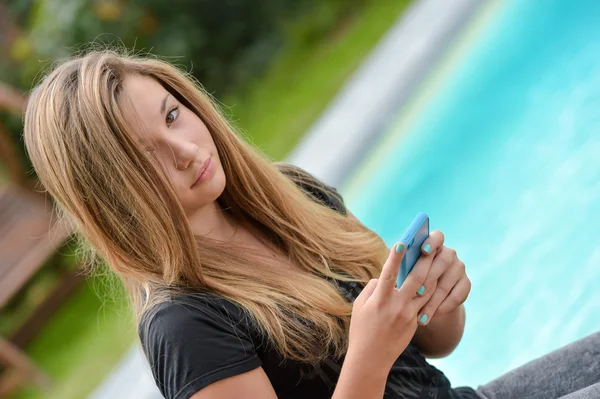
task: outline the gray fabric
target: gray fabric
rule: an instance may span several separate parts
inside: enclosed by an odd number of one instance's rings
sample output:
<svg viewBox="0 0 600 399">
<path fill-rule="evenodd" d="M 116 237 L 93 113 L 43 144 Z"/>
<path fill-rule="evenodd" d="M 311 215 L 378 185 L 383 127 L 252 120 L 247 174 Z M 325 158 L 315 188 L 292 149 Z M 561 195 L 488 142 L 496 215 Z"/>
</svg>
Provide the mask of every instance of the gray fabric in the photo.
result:
<svg viewBox="0 0 600 399">
<path fill-rule="evenodd" d="M 583 399 L 596 398 L 600 398 L 600 382 L 593 385 L 583 389 L 577 391 L 562 397 L 561 399 Z"/>
<path fill-rule="evenodd" d="M 600 398 L 600 333 L 596 333 L 570 344 L 522 366 L 508 373 L 477 389 L 478 395 L 485 399 L 553 399 L 557 398 L 580 399 Z"/>
</svg>

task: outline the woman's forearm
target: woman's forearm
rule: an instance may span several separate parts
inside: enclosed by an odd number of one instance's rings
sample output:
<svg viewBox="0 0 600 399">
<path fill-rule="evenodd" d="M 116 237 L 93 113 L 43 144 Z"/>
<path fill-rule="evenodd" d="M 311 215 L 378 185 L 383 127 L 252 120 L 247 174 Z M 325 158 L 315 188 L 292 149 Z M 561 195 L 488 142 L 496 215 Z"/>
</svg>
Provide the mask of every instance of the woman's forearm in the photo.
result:
<svg viewBox="0 0 600 399">
<path fill-rule="evenodd" d="M 383 398 L 386 381 L 391 367 L 386 367 L 379 364 L 371 365 L 367 359 L 363 359 L 349 350 L 344 361 L 341 371 L 332 399 L 342 399 Z"/>
<path fill-rule="evenodd" d="M 465 323 L 465 310 L 463 304 L 452 312 L 445 315 L 433 317 L 429 324 L 423 326 L 419 326 L 412 341 L 419 349 L 424 356 L 431 358 L 438 358 L 447 356 L 457 347 L 463 335 Z"/>
</svg>

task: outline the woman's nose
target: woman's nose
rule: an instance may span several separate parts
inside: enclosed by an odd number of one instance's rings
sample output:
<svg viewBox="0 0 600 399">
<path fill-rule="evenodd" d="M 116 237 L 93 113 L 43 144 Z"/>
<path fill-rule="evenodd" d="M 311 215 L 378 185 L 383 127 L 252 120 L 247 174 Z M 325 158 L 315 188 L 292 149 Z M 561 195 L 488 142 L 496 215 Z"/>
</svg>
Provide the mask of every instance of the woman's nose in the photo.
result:
<svg viewBox="0 0 600 399">
<path fill-rule="evenodd" d="M 199 149 L 196 144 L 189 142 L 174 142 L 170 143 L 170 144 L 175 160 L 175 165 L 176 169 L 180 170 L 184 170 L 194 163 L 198 156 Z"/>
</svg>

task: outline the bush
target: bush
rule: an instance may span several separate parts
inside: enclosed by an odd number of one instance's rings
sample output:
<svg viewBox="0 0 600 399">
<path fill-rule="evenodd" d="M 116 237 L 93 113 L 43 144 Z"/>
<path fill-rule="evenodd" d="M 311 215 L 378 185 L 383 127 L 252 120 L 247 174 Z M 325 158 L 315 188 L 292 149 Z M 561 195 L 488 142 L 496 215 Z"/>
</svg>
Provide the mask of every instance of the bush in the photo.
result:
<svg viewBox="0 0 600 399">
<path fill-rule="evenodd" d="M 82 49 L 88 43 L 120 45 L 141 53 L 150 52 L 188 69 L 216 98 L 222 98 L 228 94 L 242 91 L 248 83 L 265 71 L 280 47 L 288 41 L 310 44 L 324 38 L 350 12 L 361 6 L 365 0 L 265 0 L 258 1 L 240 0 L 145 0 L 21 0 L 13 2 L 8 12 L 10 24 L 0 27 L 0 38 L 4 32 L 11 42 L 0 51 L 0 73 L 4 80 L 26 91 L 30 89 L 42 70 L 47 69 L 54 60 L 68 56 Z M 8 125 L 16 141 L 21 131 L 20 121 L 0 114 L 0 123 Z M 4 12 L 0 6 L 0 22 Z"/>
<path fill-rule="evenodd" d="M 155 0 L 138 1 L 130 0 L 74 0 L 68 1 L 58 0 L 22 1 L 13 4 L 11 15 L 25 28 L 12 43 L 10 69 L 18 73 L 17 84 L 26 89 L 47 60 L 67 56 L 83 44 L 91 42 L 116 43 L 145 52 L 149 51 L 185 66 L 212 92 L 220 97 L 263 72 L 279 47 L 284 45 L 287 33 L 303 34 L 308 40 L 320 40 L 344 14 L 361 4 L 363 0 L 263 0 L 259 1 L 237 0 L 177 0 L 173 1 Z"/>
</svg>

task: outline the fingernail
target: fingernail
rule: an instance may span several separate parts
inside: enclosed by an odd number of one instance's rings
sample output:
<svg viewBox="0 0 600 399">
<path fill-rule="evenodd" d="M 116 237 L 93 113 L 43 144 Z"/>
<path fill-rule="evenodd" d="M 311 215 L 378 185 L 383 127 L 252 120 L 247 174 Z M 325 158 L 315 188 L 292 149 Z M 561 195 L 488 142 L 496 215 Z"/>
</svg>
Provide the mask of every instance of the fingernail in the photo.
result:
<svg viewBox="0 0 600 399">
<path fill-rule="evenodd" d="M 418 295 L 422 295 L 425 293 L 425 289 L 426 290 L 424 285 L 422 285 L 417 292 Z"/>
<path fill-rule="evenodd" d="M 428 320 L 428 318 L 429 318 L 427 314 L 422 314 L 419 319 L 419 322 L 422 324 L 426 324 Z"/>
<path fill-rule="evenodd" d="M 425 253 L 430 254 L 432 248 L 430 244 L 426 244 L 425 246 L 424 244 L 423 250 Z"/>
<path fill-rule="evenodd" d="M 396 245 L 396 249 L 395 249 L 397 253 L 399 253 L 403 251 L 405 247 L 403 243 L 399 243 Z"/>
</svg>

